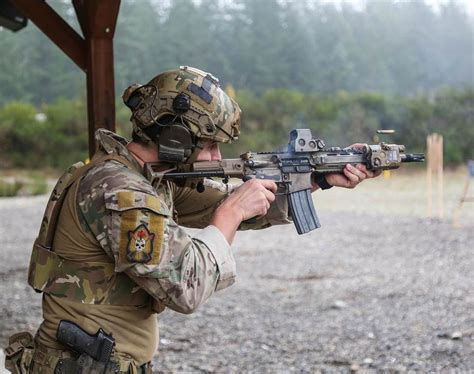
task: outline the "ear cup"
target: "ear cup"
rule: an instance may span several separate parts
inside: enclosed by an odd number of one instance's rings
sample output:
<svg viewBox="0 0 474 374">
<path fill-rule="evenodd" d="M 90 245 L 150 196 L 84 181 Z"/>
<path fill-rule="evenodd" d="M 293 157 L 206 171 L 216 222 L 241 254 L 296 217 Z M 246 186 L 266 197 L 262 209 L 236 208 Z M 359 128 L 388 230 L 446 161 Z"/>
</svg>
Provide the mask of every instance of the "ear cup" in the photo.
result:
<svg viewBox="0 0 474 374">
<path fill-rule="evenodd" d="M 194 142 L 193 135 L 187 127 L 180 123 L 172 123 L 162 128 L 158 139 L 159 153 L 159 157 L 160 161 L 176 163 L 180 163 L 183 162 L 191 155 L 194 148 Z"/>
</svg>

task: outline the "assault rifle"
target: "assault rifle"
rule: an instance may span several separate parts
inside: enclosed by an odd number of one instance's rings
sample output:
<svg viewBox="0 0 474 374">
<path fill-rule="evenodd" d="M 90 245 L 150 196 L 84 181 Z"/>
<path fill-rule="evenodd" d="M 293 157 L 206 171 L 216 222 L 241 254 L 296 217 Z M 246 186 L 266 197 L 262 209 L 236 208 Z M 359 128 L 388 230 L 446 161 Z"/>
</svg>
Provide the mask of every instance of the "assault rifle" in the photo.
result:
<svg viewBox="0 0 474 374">
<path fill-rule="evenodd" d="M 386 170 L 399 168 L 402 162 L 424 162 L 424 154 L 406 154 L 404 145 L 382 143 L 374 145 L 367 145 L 360 149 L 354 149 L 334 147 L 325 149 L 325 142 L 313 136 L 310 129 L 296 129 L 291 131 L 287 152 L 248 152 L 235 159 L 225 159 L 218 161 L 201 161 L 190 164 L 182 164 L 170 170 L 162 171 L 155 169 L 155 163 L 147 164 L 147 177 L 180 180 L 191 178 L 209 178 L 218 177 L 223 178 L 225 183 L 230 178 L 240 178 L 244 181 L 254 178 L 274 180 L 278 187 L 277 194 L 284 194 L 288 196 L 289 210 L 298 234 L 306 233 L 321 226 L 314 207 L 311 195 L 313 173 L 341 173 L 347 164 L 364 164 L 368 170 Z"/>
</svg>

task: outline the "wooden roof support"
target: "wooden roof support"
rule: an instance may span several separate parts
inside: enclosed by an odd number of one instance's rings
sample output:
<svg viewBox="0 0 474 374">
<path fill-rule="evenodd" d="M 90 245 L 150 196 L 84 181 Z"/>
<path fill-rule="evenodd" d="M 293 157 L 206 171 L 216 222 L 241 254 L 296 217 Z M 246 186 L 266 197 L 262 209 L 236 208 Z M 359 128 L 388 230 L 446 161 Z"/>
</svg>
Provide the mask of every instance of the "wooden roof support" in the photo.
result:
<svg viewBox="0 0 474 374">
<path fill-rule="evenodd" d="M 72 0 L 82 30 L 85 36 L 87 61 L 87 77 L 89 132 L 89 152 L 91 156 L 95 151 L 95 145 L 94 134 L 97 128 L 104 128 L 115 131 L 115 102 L 113 57 L 113 39 L 121 0 Z"/>
<path fill-rule="evenodd" d="M 17 0 L 12 0 L 18 8 L 21 11 L 86 73 L 87 77 L 89 152 L 91 157 L 95 152 L 95 144 L 94 133 L 99 128 L 104 128 L 115 131 L 115 102 L 113 56 L 113 39 L 120 6 L 120 0 L 72 0 L 84 37 L 84 39 L 62 19 L 45 1 Z"/>
<path fill-rule="evenodd" d="M 18 0 L 12 0 L 16 7 L 28 18 L 50 39 L 84 71 L 86 70 L 85 40 L 73 29 L 44 1 Z"/>
</svg>

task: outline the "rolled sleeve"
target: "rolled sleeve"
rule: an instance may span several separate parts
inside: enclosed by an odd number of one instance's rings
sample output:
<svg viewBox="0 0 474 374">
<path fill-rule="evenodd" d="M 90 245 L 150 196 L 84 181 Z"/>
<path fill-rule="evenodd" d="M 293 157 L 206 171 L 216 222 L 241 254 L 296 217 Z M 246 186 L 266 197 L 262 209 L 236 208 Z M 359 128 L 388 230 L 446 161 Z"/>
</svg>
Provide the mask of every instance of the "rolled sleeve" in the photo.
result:
<svg viewBox="0 0 474 374">
<path fill-rule="evenodd" d="M 227 288 L 235 282 L 236 274 L 236 264 L 231 247 L 219 229 L 211 225 L 202 230 L 192 238 L 201 242 L 208 248 L 211 255 L 212 255 L 219 272 L 219 278 L 216 287 L 216 291 Z"/>
</svg>

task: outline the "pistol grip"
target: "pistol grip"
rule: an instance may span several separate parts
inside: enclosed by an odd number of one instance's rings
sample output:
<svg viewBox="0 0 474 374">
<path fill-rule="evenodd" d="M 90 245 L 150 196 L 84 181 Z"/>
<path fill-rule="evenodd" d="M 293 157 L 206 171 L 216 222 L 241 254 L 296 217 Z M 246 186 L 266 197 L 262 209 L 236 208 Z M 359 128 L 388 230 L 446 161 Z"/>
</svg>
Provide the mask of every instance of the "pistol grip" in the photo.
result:
<svg viewBox="0 0 474 374">
<path fill-rule="evenodd" d="M 289 210 L 298 234 L 303 234 L 318 228 L 322 226 L 321 225 L 313 204 L 310 187 L 307 189 L 290 193 L 288 195 Z"/>
<path fill-rule="evenodd" d="M 258 217 L 256 216 L 251 218 L 250 218 L 246 220 L 242 221 L 242 223 L 247 224 L 255 224 L 257 223 L 257 219 Z"/>
</svg>

